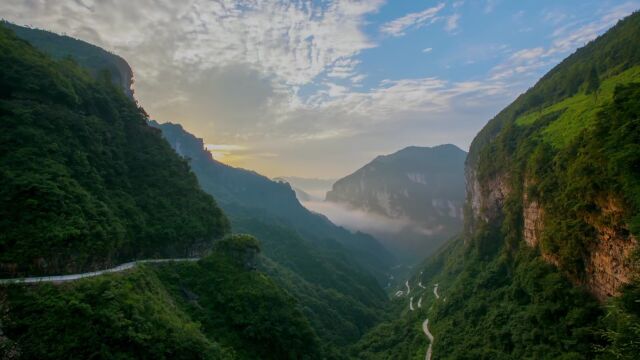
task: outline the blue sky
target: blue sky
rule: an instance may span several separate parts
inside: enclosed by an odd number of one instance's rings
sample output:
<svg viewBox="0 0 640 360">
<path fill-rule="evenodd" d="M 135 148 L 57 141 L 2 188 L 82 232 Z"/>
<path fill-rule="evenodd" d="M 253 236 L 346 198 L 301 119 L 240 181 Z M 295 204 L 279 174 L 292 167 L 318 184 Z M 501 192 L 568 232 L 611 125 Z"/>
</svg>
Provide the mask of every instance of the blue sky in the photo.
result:
<svg viewBox="0 0 640 360">
<path fill-rule="evenodd" d="M 428 146 L 451 142 L 465 149 L 485 123 L 562 59 L 615 24 L 621 18 L 640 8 L 640 0 L 539 0 L 535 1 L 493 0 L 456 0 L 450 1 L 410 0 L 186 0 L 178 2 L 169 0 L 5 0 L 0 3 L 0 15 L 7 20 L 70 35 L 97 44 L 124 57 L 132 65 L 136 79 L 136 96 L 151 116 L 162 122 L 176 122 L 206 141 L 216 158 L 237 166 L 253 169 L 270 176 L 339 177 L 349 173 L 380 154 L 389 153 L 410 145 Z"/>
</svg>

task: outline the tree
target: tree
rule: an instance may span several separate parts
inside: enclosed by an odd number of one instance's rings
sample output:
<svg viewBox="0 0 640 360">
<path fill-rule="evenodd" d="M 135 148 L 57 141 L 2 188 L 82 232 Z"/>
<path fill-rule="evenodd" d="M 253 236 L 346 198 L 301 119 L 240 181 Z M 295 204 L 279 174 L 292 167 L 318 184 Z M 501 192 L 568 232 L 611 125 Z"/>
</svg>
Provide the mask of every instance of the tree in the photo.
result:
<svg viewBox="0 0 640 360">
<path fill-rule="evenodd" d="M 590 71 L 588 75 L 586 89 L 587 94 L 590 94 L 595 93 L 596 98 L 596 102 L 597 100 L 598 91 L 600 87 L 600 81 L 598 73 L 595 67 L 596 66 L 593 66 Z"/>
</svg>

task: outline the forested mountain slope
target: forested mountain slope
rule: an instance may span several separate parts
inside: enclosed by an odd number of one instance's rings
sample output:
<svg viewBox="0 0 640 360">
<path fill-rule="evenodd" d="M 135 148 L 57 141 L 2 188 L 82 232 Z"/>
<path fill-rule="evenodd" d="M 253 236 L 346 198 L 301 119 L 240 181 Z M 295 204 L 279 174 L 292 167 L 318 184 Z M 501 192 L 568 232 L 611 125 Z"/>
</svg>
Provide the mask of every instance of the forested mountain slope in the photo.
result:
<svg viewBox="0 0 640 360">
<path fill-rule="evenodd" d="M 303 308 L 293 297 L 280 289 L 272 280 L 254 269 L 258 261 L 258 242 L 249 236 L 234 236 L 216 242 L 213 252 L 198 262 L 168 263 L 160 265 L 144 265 L 128 272 L 97 277 L 59 285 L 47 284 L 31 286 L 13 285 L 0 291 L 0 299 L 3 310 L 0 316 L 3 326 L 4 337 L 0 336 L 0 355 L 4 358 L 39 359 L 113 359 L 321 359 L 325 357 L 319 338 L 302 313 Z"/>
<path fill-rule="evenodd" d="M 532 88 L 494 118 L 474 140 L 467 162 L 468 189 L 467 232 L 463 237 L 454 240 L 426 262 L 408 283 L 425 285 L 410 295 L 423 298 L 422 307 L 411 312 L 406 295 L 395 297 L 397 320 L 378 326 L 361 341 L 354 351 L 365 354 L 364 358 L 388 358 L 389 354 L 404 354 L 400 358 L 423 358 L 428 343 L 421 327 L 427 317 L 434 337 L 433 356 L 438 359 L 585 359 L 635 359 L 640 349 L 637 340 L 640 336 L 640 289 L 637 239 L 640 203 L 640 13 L 635 13 L 555 67 Z M 437 283 L 440 298 L 429 293 Z M 411 328 L 404 338 L 394 335 Z"/>
<path fill-rule="evenodd" d="M 87 70 L 95 77 L 101 73 L 106 71 L 112 82 L 118 86 L 120 86 L 129 97 L 133 97 L 133 73 L 131 67 L 124 59 L 101 48 L 92 44 L 66 36 L 62 36 L 57 34 L 46 31 L 33 28 L 22 27 L 8 22 L 0 22 L 3 26 L 14 32 L 16 36 L 25 40 L 41 51 L 58 60 L 71 57 L 80 65 Z"/>
<path fill-rule="evenodd" d="M 356 342 L 367 330 L 381 319 L 386 296 L 373 274 L 381 281 L 386 280 L 386 272 L 390 267 L 390 255 L 373 237 L 363 234 L 353 234 L 333 224 L 324 217 L 310 212 L 299 203 L 294 192 L 288 184 L 271 180 L 254 172 L 229 166 L 216 161 L 204 147 L 202 140 L 187 132 L 179 124 L 159 124 L 152 122 L 152 126 L 157 126 L 179 154 L 187 158 L 204 189 L 215 197 L 228 216 L 235 232 L 252 234 L 260 239 L 265 258 L 259 268 L 271 275 L 275 281 L 305 305 L 305 313 L 325 344 L 340 347 Z M 334 356 L 343 356 L 336 352 Z"/>
<path fill-rule="evenodd" d="M 143 266 L 120 274 L 102 276 L 61 285 L 13 286 L 0 289 L 2 355 L 28 359 L 57 358 L 235 358 L 244 359 L 317 358 L 342 356 L 336 347 L 353 342 L 377 321 L 385 296 L 372 277 L 353 264 L 338 245 L 334 253 L 317 251 L 294 232 L 273 223 L 246 222 L 247 231 L 261 226 L 270 255 L 284 265 L 256 255 L 258 243 L 243 236 L 217 242 L 216 251 L 198 264 L 182 263 Z M 39 271 L 29 259 L 19 263 L 27 248 L 46 272 L 77 271 L 105 267 L 120 260 L 149 257 L 198 256 L 213 245 L 211 240 L 228 230 L 227 221 L 210 196 L 202 192 L 186 161 L 177 156 L 156 129 L 148 127 L 146 116 L 118 87 L 113 86 L 110 78 L 96 80 L 71 60 L 52 60 L 2 28 L 2 117 L 4 133 L 3 184 L 17 184 L 2 188 L 10 202 L 3 205 L 3 256 L 13 274 L 24 269 L 26 275 Z M 19 218 L 40 223 L 47 228 L 20 226 Z M 277 281 L 255 271 L 255 267 L 265 268 Z M 104 218 L 90 212 L 96 207 L 112 217 Z M 84 238 L 85 228 L 100 232 Z M 71 215 L 79 216 L 68 223 L 62 221 Z M 103 248 L 113 245 L 113 257 Z M 76 236 L 67 237 L 56 225 Z"/>
<path fill-rule="evenodd" d="M 108 79 L 96 79 L 70 59 L 52 60 L 0 25 L 0 183 L 0 271 L 4 278 L 24 274 L 56 274 L 101 268 L 135 258 L 154 257 L 182 257 L 200 254 L 211 245 L 212 240 L 228 231 L 228 222 L 211 196 L 200 190 L 196 177 L 190 172 L 188 163 L 174 152 L 157 130 L 148 126 L 145 112 Z"/>
<path fill-rule="evenodd" d="M 165 137 L 178 153 L 189 159 L 191 167 L 196 174 L 204 190 L 213 195 L 232 218 L 237 211 L 241 212 L 238 217 L 245 215 L 251 211 L 260 217 L 269 216 L 276 222 L 284 224 L 298 232 L 305 238 L 317 246 L 333 250 L 343 248 L 353 254 L 353 260 L 373 273 L 381 276 L 392 263 L 392 257 L 388 252 L 374 237 L 361 233 L 352 233 L 341 227 L 335 225 L 323 216 L 311 212 L 301 205 L 288 183 L 273 181 L 261 175 L 251 171 L 232 167 L 216 161 L 204 147 L 202 140 L 187 132 L 179 125 L 169 123 L 161 124 L 152 121 L 152 125 L 161 129 Z"/>
<path fill-rule="evenodd" d="M 389 264 L 389 255 L 375 240 L 365 234 L 353 234 L 332 224 L 323 217 L 310 213 L 298 203 L 289 187 L 249 171 L 229 167 L 215 161 L 203 147 L 201 141 L 180 128 L 176 133 L 182 140 L 182 147 L 175 148 L 188 158 L 183 161 L 185 181 L 195 181 L 189 170 L 189 161 L 195 170 L 206 174 L 200 178 L 207 184 L 206 188 L 230 214 L 234 231 L 253 234 L 259 237 L 263 253 L 255 262 L 258 268 L 273 279 L 278 291 L 287 291 L 295 301 L 289 305 L 299 310 L 318 336 L 309 351 L 315 355 L 324 354 L 331 358 L 345 357 L 339 349 L 358 340 L 362 334 L 379 320 L 386 297 L 374 277 L 361 266 L 356 264 L 352 251 L 371 254 L 362 257 L 362 262 L 382 275 Z M 114 55 L 81 41 L 38 30 L 22 28 L 14 25 L 24 39 L 50 39 L 46 43 L 36 42 L 47 53 L 64 54 L 74 60 L 62 59 L 57 62 L 73 64 L 78 53 L 78 62 L 92 70 L 82 75 L 90 82 L 89 74 L 100 79 L 95 86 L 104 86 L 117 94 L 119 85 L 112 76 L 103 76 L 101 66 Z M 170 181 L 173 174 L 158 168 L 148 180 L 163 186 L 164 193 L 155 194 L 152 200 L 167 205 L 179 205 L 180 201 L 175 200 Z M 126 139 L 140 152 L 131 156 L 153 159 L 157 152 L 131 138 Z M 96 282 L 87 281 L 87 291 L 98 291 L 93 287 L 99 284 L 104 292 L 112 286 L 120 286 L 120 282 Z M 162 219 L 172 214 L 159 211 L 153 220 L 162 223 L 166 220 L 168 233 L 177 232 L 171 226 L 171 219 Z M 199 211 L 198 216 L 219 215 L 219 209 L 194 208 L 187 211 Z M 108 59 L 92 58 L 88 63 L 81 60 L 88 51 Z M 140 294 L 133 292 L 131 296 L 140 296 L 149 301 L 155 301 L 152 294 Z M 135 257 L 153 257 L 167 255 L 159 251 L 152 254 L 139 254 Z M 168 147 L 164 139 L 158 138 L 159 142 L 176 158 L 176 154 Z M 67 145 L 71 147 L 77 134 L 70 133 Z M 105 302 L 91 305 L 97 308 L 115 305 Z M 100 148 L 104 151 L 113 151 L 107 142 Z M 65 291 L 49 298 L 69 296 Z M 15 141 L 22 141 L 21 133 L 14 136 Z M 157 138 L 158 130 L 147 128 Z M 38 200 L 38 194 L 32 194 L 29 199 Z M 122 103 L 132 103 L 122 95 Z M 144 170 L 144 163 L 133 170 Z M 90 133 L 86 135 L 87 142 L 94 135 Z M 95 267 L 106 267 L 108 264 L 95 264 Z M 264 306 L 276 306 L 265 300 Z M 233 346 L 247 346 L 240 341 Z M 201 252 L 194 252 L 187 255 L 196 256 Z M 146 117 L 141 113 L 141 125 Z M 155 179 L 156 175 L 170 179 Z M 192 150 L 184 154 L 185 147 Z M 8 129 L 16 124 L 6 124 Z M 272 335 L 262 335 L 268 340 Z M 146 276 L 150 276 L 148 272 L 141 272 Z M 123 282 L 135 281 L 127 278 Z M 29 325 L 26 320 L 21 326 Z M 10 80 L 18 82 L 19 77 Z M 184 221 L 185 226 L 193 225 Z M 171 158 L 166 162 L 171 166 Z M 244 286 L 251 286 L 249 281 Z"/>
</svg>

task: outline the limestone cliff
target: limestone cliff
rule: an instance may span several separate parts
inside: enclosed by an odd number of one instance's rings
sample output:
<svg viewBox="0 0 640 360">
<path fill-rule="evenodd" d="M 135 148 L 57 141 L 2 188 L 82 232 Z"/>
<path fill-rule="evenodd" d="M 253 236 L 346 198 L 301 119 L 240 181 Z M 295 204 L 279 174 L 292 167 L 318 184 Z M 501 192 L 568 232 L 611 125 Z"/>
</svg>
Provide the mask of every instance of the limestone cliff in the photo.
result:
<svg viewBox="0 0 640 360">
<path fill-rule="evenodd" d="M 640 105 L 640 50 L 640 13 L 636 13 L 621 22 L 604 35 L 580 49 L 557 66 L 486 125 L 473 141 L 466 164 L 467 192 L 467 211 L 466 228 L 472 236 L 484 222 L 492 224 L 508 249 L 524 245 L 538 249 L 542 258 L 556 266 L 576 284 L 585 288 L 601 301 L 619 294 L 623 286 L 632 282 L 638 273 L 633 261 L 638 245 L 637 237 L 640 230 L 640 189 L 638 165 L 640 136 Z"/>
<path fill-rule="evenodd" d="M 623 209 L 618 199 L 607 198 L 601 202 L 599 215 L 583 219 L 595 229 L 595 236 L 589 244 L 583 258 L 584 268 L 584 274 L 580 277 L 571 277 L 576 284 L 585 286 L 595 297 L 602 301 L 611 296 L 617 295 L 621 287 L 631 281 L 631 275 L 634 270 L 630 258 L 638 243 L 636 238 L 629 231 L 628 225 L 623 221 Z M 468 193 L 469 203 L 475 222 L 488 222 L 499 221 L 506 198 L 510 195 L 511 188 L 508 183 L 506 174 L 497 175 L 482 184 L 475 175 L 475 171 L 467 168 Z M 527 193 L 531 182 L 525 181 L 522 196 L 522 239 L 528 246 L 540 249 L 541 256 L 549 263 L 559 266 L 559 260 L 555 253 L 541 245 L 541 240 L 545 235 L 545 205 Z"/>
</svg>

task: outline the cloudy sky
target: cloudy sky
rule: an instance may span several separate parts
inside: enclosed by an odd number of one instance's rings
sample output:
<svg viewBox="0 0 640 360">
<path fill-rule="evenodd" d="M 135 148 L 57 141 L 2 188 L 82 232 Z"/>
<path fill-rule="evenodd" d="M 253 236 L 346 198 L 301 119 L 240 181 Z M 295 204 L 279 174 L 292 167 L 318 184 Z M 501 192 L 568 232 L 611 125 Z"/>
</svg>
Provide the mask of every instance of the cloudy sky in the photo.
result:
<svg viewBox="0 0 640 360">
<path fill-rule="evenodd" d="M 389 153 L 409 145 L 434 145 L 451 142 L 466 150 L 475 133 L 494 115 L 562 59 L 640 7 L 640 0 L 468 0 L 446 1 L 414 0 L 93 0 L 1 0 L 0 17 L 13 22 L 63 33 L 98 45 L 124 57 L 134 68 L 136 96 L 152 118 L 162 122 L 177 122 L 204 140 L 216 158 L 234 165 L 252 169 L 270 176 L 339 177 L 350 173 L 379 154 Z"/>
</svg>

